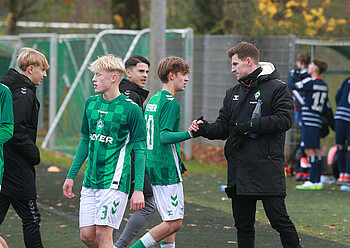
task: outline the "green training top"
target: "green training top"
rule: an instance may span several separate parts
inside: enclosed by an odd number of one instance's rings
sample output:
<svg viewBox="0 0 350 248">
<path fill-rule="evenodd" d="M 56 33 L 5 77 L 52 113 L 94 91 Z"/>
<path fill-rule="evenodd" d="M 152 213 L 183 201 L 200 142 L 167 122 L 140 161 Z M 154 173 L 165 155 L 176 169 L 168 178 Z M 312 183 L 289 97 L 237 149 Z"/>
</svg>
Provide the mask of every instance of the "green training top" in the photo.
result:
<svg viewBox="0 0 350 248">
<path fill-rule="evenodd" d="M 189 132 L 179 133 L 180 119 L 180 105 L 173 95 L 167 91 L 159 91 L 152 96 L 147 105 L 145 112 L 147 135 L 147 147 L 146 170 L 152 185 L 169 185 L 178 183 L 182 181 L 181 172 L 181 165 L 182 167 L 180 148 L 180 143 L 169 143 L 161 140 L 161 133 L 168 132 L 177 132 L 178 135 L 184 138 L 178 142 L 191 138 Z"/>
<path fill-rule="evenodd" d="M 13 134 L 13 127 L 14 123 L 13 112 L 12 98 L 12 94 L 10 90 L 6 85 L 0 84 L 0 186 L 2 183 L 3 174 L 4 170 L 3 149 L 3 144 L 11 138 Z"/>
<path fill-rule="evenodd" d="M 131 162 L 130 153 L 134 143 L 145 143 L 146 137 L 145 120 L 139 106 L 124 95 L 123 94 L 110 101 L 103 99 L 102 95 L 98 95 L 90 97 L 85 104 L 85 108 L 81 131 L 83 136 L 80 146 L 87 142 L 84 137 L 88 137 L 88 157 L 83 186 L 88 188 L 99 189 L 115 188 L 125 193 L 129 194 L 130 190 L 131 176 Z M 143 191 L 143 181 L 145 170 L 145 165 L 141 163 L 135 164 L 135 190 Z M 80 158 L 73 162 L 71 169 L 69 171 L 67 178 L 74 179 L 81 166 L 85 159 Z"/>
</svg>

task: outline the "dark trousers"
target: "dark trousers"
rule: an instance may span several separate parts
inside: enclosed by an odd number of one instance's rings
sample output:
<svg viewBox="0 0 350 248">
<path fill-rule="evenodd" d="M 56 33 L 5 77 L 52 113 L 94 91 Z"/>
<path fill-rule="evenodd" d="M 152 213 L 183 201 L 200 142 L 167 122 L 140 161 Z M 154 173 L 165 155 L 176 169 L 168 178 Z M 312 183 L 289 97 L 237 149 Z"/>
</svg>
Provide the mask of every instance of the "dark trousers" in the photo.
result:
<svg viewBox="0 0 350 248">
<path fill-rule="evenodd" d="M 288 216 L 283 196 L 244 196 L 235 194 L 232 198 L 232 202 L 233 216 L 235 220 L 235 226 L 237 230 L 238 248 L 253 248 L 255 239 L 255 231 L 254 227 L 255 221 L 256 206 L 257 200 L 262 200 L 263 206 L 266 214 L 272 226 L 280 235 L 281 243 L 284 248 L 297 248 L 301 247 L 299 244 L 299 238 L 294 225 Z"/>
<path fill-rule="evenodd" d="M 1 225 L 8 211 L 10 203 L 22 221 L 22 225 L 25 245 L 28 248 L 42 248 L 43 246 L 40 233 L 40 214 L 37 207 L 36 201 L 35 199 L 27 200 L 12 198 L 0 193 L 0 225 Z"/>
</svg>

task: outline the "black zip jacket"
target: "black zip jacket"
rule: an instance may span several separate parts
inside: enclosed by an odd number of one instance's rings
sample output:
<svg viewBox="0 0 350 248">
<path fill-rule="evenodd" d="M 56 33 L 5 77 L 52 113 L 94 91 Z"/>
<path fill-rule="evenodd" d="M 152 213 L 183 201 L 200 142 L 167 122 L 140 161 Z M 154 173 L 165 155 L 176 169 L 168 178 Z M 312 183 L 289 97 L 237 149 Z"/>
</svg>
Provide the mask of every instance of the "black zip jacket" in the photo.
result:
<svg viewBox="0 0 350 248">
<path fill-rule="evenodd" d="M 13 98 L 14 120 L 14 133 L 12 138 L 4 144 L 4 171 L 3 182 L 1 192 L 6 195 L 16 198 L 27 199 L 32 199 L 36 198 L 35 174 L 34 166 L 40 163 L 40 155 L 39 150 L 36 144 L 37 130 L 38 116 L 40 105 L 37 99 L 35 86 L 29 78 L 13 69 L 10 69 L 1 80 L 1 82 L 9 87 L 12 93 Z"/>
<path fill-rule="evenodd" d="M 207 133 L 202 136 L 212 139 L 227 139 L 224 150 L 226 158 L 228 162 L 227 193 L 230 197 L 230 190 L 236 190 L 238 195 L 271 196 L 282 196 L 286 195 L 286 190 L 284 170 L 284 152 L 285 132 L 292 127 L 294 111 L 292 95 L 289 87 L 283 82 L 278 79 L 279 75 L 272 63 L 261 63 L 261 67 L 246 77 L 237 85 L 227 91 L 223 102 L 223 106 L 220 110 L 219 115 L 215 123 L 208 124 Z M 233 143 L 235 132 L 232 131 L 236 124 L 249 122 L 258 99 L 262 99 L 262 117 L 253 119 L 251 130 L 252 133 L 258 134 L 257 138 L 251 138 L 247 135 L 243 135 L 243 144 L 238 150 L 234 148 Z"/>
<path fill-rule="evenodd" d="M 119 87 L 120 92 L 122 93 L 139 105 L 142 110 L 143 110 L 143 104 L 146 99 L 148 95 L 149 91 L 145 90 L 129 80 L 125 79 L 123 79 L 120 84 Z M 131 157 L 131 180 L 132 182 L 129 197 L 131 197 L 134 190 L 134 182 L 135 178 L 134 171 L 135 156 L 133 151 L 132 150 Z M 144 188 L 143 192 L 145 197 L 148 196 L 152 196 L 153 194 L 150 182 L 148 177 L 146 173 L 145 172 L 144 184 Z"/>
</svg>

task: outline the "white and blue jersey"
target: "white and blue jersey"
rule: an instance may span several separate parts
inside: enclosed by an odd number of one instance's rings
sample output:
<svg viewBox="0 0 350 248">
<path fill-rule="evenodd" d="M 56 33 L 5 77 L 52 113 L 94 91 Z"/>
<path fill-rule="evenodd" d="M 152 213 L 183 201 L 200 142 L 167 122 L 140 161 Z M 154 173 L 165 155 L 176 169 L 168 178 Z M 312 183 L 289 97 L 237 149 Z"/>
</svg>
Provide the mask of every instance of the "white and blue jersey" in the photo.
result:
<svg viewBox="0 0 350 248">
<path fill-rule="evenodd" d="M 334 118 L 334 119 L 338 120 L 342 120 L 348 122 L 350 122 L 350 77 L 344 80 L 344 81 L 338 90 L 335 97 L 337 108 Z"/>
<path fill-rule="evenodd" d="M 302 121 L 302 125 L 305 126 L 321 128 L 322 126 L 322 120 L 321 115 L 324 109 L 325 105 L 328 101 L 328 88 L 327 84 L 323 81 L 321 77 L 317 77 L 313 78 L 309 77 L 303 80 L 296 83 L 292 85 L 290 85 L 292 89 L 303 92 L 304 94 L 303 98 L 304 102 L 301 109 L 302 115 L 301 119 Z"/>
</svg>

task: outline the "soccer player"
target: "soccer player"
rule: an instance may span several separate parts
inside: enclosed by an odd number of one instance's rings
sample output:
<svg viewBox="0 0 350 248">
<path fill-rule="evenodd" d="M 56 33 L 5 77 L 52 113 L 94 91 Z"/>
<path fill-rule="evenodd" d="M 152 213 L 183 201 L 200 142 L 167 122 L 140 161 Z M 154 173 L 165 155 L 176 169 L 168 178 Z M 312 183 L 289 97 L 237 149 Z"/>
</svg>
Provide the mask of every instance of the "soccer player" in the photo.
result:
<svg viewBox="0 0 350 248">
<path fill-rule="evenodd" d="M 131 165 L 130 152 L 134 147 L 135 155 L 135 185 L 134 192 L 130 200 L 130 208 L 136 210 L 144 208 L 143 184 L 145 169 L 145 144 L 146 137 L 145 120 L 139 106 L 119 91 L 119 84 L 125 74 L 125 68 L 122 60 L 111 55 L 107 55 L 99 58 L 91 64 L 89 68 L 94 74 L 92 81 L 97 95 L 91 97 L 86 101 L 81 130 L 82 137 L 77 150 L 75 158 L 63 186 L 64 197 L 71 198 L 75 196 L 72 192 L 74 179 L 86 158 L 87 162 L 83 185 L 81 192 L 79 220 L 81 237 L 83 243 L 89 247 L 112 248 L 113 244 L 112 231 L 119 228 L 127 203 L 130 189 Z"/>
<path fill-rule="evenodd" d="M 290 70 L 287 80 L 288 85 L 292 88 L 295 83 L 311 76 L 308 74 L 308 66 L 310 62 L 310 56 L 306 53 L 299 53 L 296 58 L 296 69 Z M 309 180 L 309 175 L 307 157 L 304 151 L 304 147 L 300 146 L 301 157 L 300 160 L 300 166 L 295 176 L 295 180 L 305 181 Z M 294 99 L 295 105 L 295 119 L 297 123 L 300 127 L 302 126 L 301 115 L 301 108 L 304 103 L 303 97 L 298 90 L 293 90 Z"/>
<path fill-rule="evenodd" d="M 122 80 L 119 86 L 120 92 L 124 94 L 136 103 L 143 109 L 143 104 L 149 94 L 148 90 L 144 89 L 148 77 L 150 62 L 145 58 L 138 55 L 134 55 L 125 61 L 126 75 L 126 79 Z M 145 172 L 144 185 L 144 189 L 143 191 L 145 199 L 145 207 L 137 211 L 135 211 L 129 219 L 122 233 L 113 247 L 122 248 L 126 248 L 127 246 L 136 235 L 145 223 L 152 217 L 156 210 L 156 208 L 152 190 L 150 182 L 146 173 Z M 131 189 L 129 199 L 132 195 L 134 186 L 134 151 L 131 154 L 131 164 L 132 168 L 131 175 Z"/>
<path fill-rule="evenodd" d="M 322 123 L 322 115 L 328 103 L 328 86 L 322 79 L 320 74 L 326 71 L 328 66 L 324 60 L 316 58 L 308 65 L 308 73 L 312 76 L 292 85 L 290 85 L 292 89 L 304 92 L 304 103 L 302 107 L 302 129 L 301 146 L 304 146 L 310 168 L 310 180 L 301 185 L 297 185 L 296 188 L 302 190 L 319 190 L 323 189 L 323 184 L 319 181 L 322 173 L 322 159 L 320 153 L 320 143 Z"/>
<path fill-rule="evenodd" d="M 13 130 L 14 124 L 13 115 L 12 98 L 12 94 L 8 87 L 2 84 L 0 84 L 0 192 L 1 190 L 2 179 L 4 170 L 3 148 L 3 144 L 9 140 L 13 135 Z"/>
<path fill-rule="evenodd" d="M 177 93 L 184 90 L 188 79 L 187 75 L 190 71 L 188 64 L 181 58 L 172 56 L 162 59 L 159 64 L 157 69 L 158 75 L 163 84 L 163 88 L 151 97 L 146 107 L 145 114 L 147 129 L 147 151 L 146 170 L 151 183 L 158 211 L 160 214 L 163 222 L 153 228 L 131 247 L 135 248 L 144 247 L 152 247 L 159 242 L 162 248 L 170 248 L 175 247 L 175 233 L 181 228 L 184 215 L 184 199 L 181 172 L 183 169 L 180 152 L 180 142 L 192 138 L 190 131 L 179 132 L 180 122 L 180 106 L 177 100 L 174 98 Z"/>
<path fill-rule="evenodd" d="M 337 152 L 339 175 L 338 182 L 343 183 L 350 183 L 350 122 L 350 103 L 349 99 L 350 87 L 350 77 L 345 79 L 340 87 L 337 92 L 335 97 L 337 106 L 337 109 L 334 117 L 335 121 Z M 345 153 L 347 154 L 346 158 L 346 162 L 344 161 Z M 345 151 L 345 142 L 347 144 L 347 148 Z"/>
<path fill-rule="evenodd" d="M 35 181 L 35 165 L 40 164 L 40 154 L 36 143 L 38 119 L 40 104 L 36 96 L 36 86 L 40 84 L 43 78 L 47 76 L 46 71 L 49 67 L 48 61 L 42 53 L 30 48 L 24 48 L 18 57 L 17 62 L 20 72 L 12 68 L 6 73 L 1 82 L 9 87 L 12 93 L 14 122 L 14 131 L 13 136 L 9 141 L 4 144 L 4 173 L 0 195 L 0 223 L 2 223 L 10 205 L 14 208 L 19 217 L 21 218 L 24 238 L 25 247 L 43 247 L 40 231 L 40 214 L 37 207 L 37 195 Z"/>
</svg>

